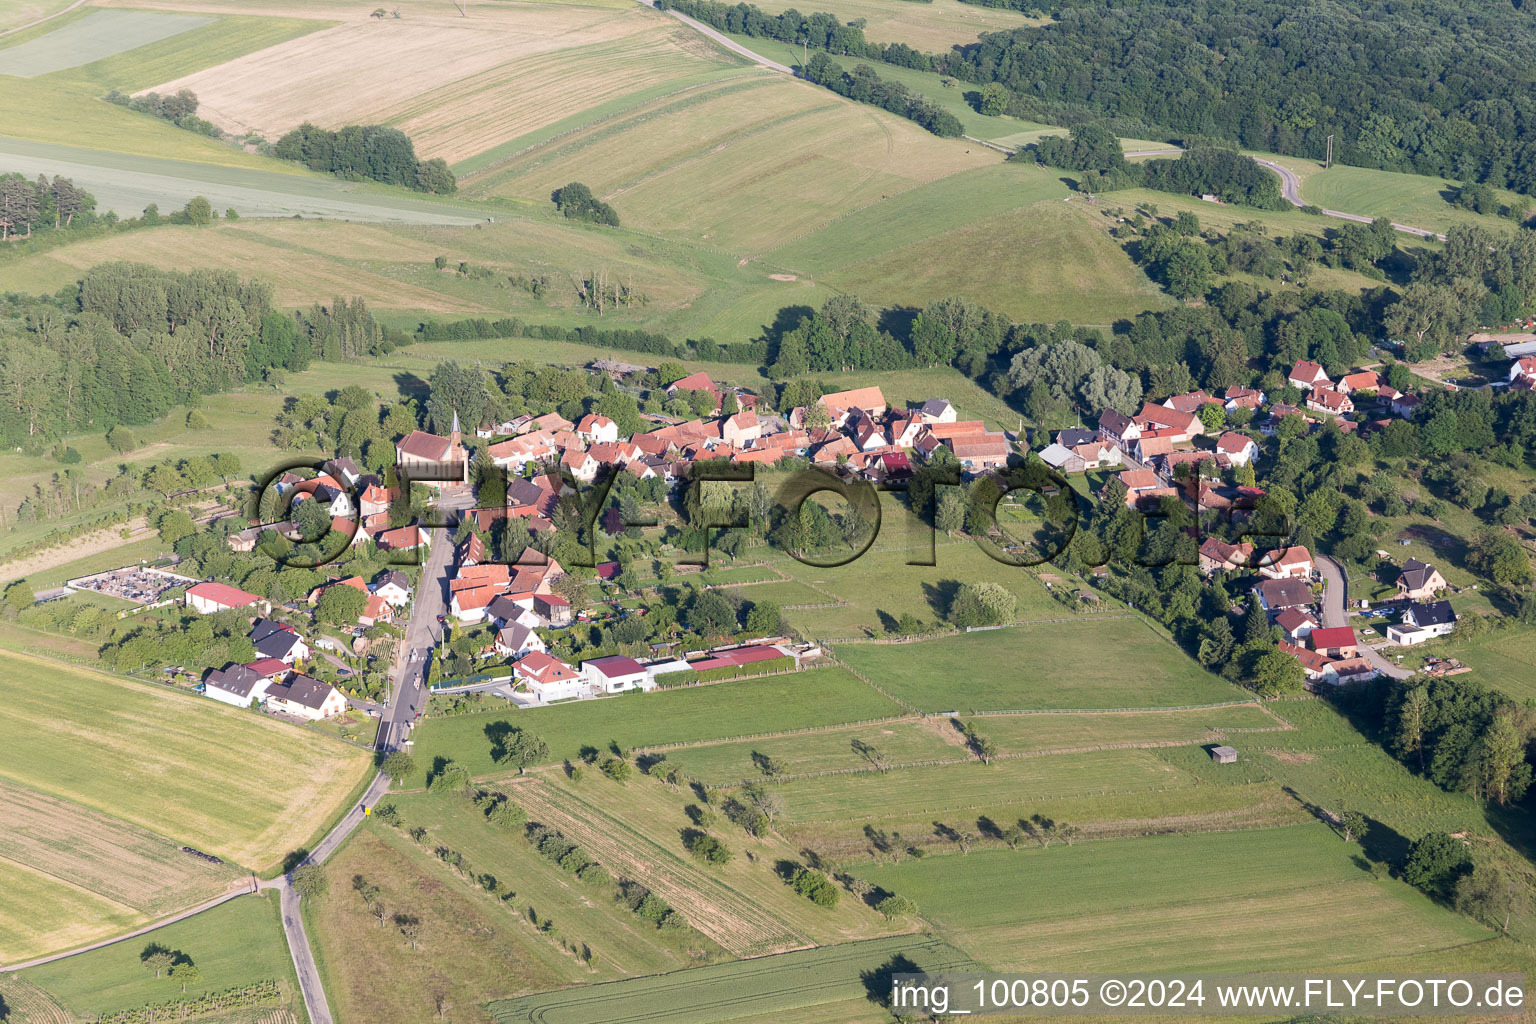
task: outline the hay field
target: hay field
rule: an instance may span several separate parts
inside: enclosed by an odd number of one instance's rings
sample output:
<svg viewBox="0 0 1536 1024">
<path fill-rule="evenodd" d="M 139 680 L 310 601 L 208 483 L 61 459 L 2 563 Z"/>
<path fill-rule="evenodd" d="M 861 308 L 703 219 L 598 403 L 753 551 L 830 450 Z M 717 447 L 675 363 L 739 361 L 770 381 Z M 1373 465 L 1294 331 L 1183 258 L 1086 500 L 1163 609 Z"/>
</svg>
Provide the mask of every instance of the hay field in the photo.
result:
<svg viewBox="0 0 1536 1024">
<path fill-rule="evenodd" d="M 16 962 L 50 951 L 76 946 L 140 925 L 148 918 L 132 908 L 11 861 L 0 859 L 0 890 L 6 894 L 0 910 L 0 963 Z"/>
<path fill-rule="evenodd" d="M 854 872 L 870 881 L 910 897 L 944 935 L 999 970 L 1324 970 L 1364 959 L 1438 950 L 1491 937 L 1491 931 L 1434 903 L 1401 881 L 1376 878 L 1356 864 L 1358 850 L 1318 823 L 1280 829 L 1131 839 L 1011 851 L 1007 849 L 867 866 Z"/>
<path fill-rule="evenodd" d="M 913 123 L 870 106 L 852 103 L 816 86 L 778 76 L 765 76 L 692 91 L 687 95 L 659 101 L 545 143 L 463 183 L 470 195 L 545 198 L 552 189 L 575 178 L 584 181 L 616 208 L 627 226 L 657 231 L 742 255 L 759 254 L 823 226 L 836 218 L 922 184 L 995 161 L 998 154 L 959 141 L 938 139 Z"/>
<path fill-rule="evenodd" d="M 867 19 L 864 36 L 872 42 L 885 43 L 900 42 L 926 52 L 947 52 L 953 45 L 974 42 L 982 32 L 1004 31 L 1049 20 L 1032 18 L 1013 10 L 979 7 L 954 0 L 932 0 L 926 3 L 907 0 L 831 0 L 814 6 L 814 10 L 832 12 L 844 23 L 860 18 Z M 757 5 L 770 14 L 777 14 L 792 8 L 811 10 L 790 0 L 767 0 Z"/>
<path fill-rule="evenodd" d="M 21 29 L 40 19 L 52 18 L 69 6 L 71 0 L 7 0 L 0 4 L 0 39 L 12 34 L 20 36 Z M 44 26 L 36 26 L 40 31 Z M 5 43 L 12 41 L 6 38 Z"/>
<path fill-rule="evenodd" d="M 420 155 L 456 161 L 598 103 L 660 82 L 740 68 L 745 62 L 710 49 L 689 28 L 640 7 L 619 11 L 572 5 L 505 3 L 466 19 L 423 11 L 401 19 L 373 19 L 354 9 L 343 23 L 158 85 L 159 92 L 190 88 L 202 99 L 200 114 L 231 132 L 253 132 L 273 140 L 305 120 L 332 128 L 351 123 L 389 122 L 411 135 Z"/>
<path fill-rule="evenodd" d="M 0 776 L 77 802 L 257 871 L 269 870 L 319 832 L 370 770 L 370 757 L 319 735 L 225 707 L 191 694 L 119 680 L 107 675 L 9 652 L 0 654 L 0 730 L 10 739 L 0 752 Z"/>
<path fill-rule="evenodd" d="M 0 832 L 0 859 L 23 865 L 155 917 L 218 895 L 241 875 L 234 867 L 212 863 L 182 852 L 177 844 L 146 830 L 73 803 L 10 782 L 0 781 L 0 816 L 8 827 Z"/>
<path fill-rule="evenodd" d="M 210 22 L 212 18 L 148 11 L 106 10 L 93 12 L 44 35 L 0 50 L 0 66 L 6 76 L 33 77 L 87 64 L 188 31 Z"/>
</svg>

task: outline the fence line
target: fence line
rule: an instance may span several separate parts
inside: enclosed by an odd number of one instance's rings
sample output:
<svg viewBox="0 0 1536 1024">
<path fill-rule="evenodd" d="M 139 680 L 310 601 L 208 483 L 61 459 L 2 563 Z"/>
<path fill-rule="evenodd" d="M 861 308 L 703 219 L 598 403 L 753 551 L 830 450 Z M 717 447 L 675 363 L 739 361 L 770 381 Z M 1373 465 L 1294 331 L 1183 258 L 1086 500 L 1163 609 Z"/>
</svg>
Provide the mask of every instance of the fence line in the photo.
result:
<svg viewBox="0 0 1536 1024">
<path fill-rule="evenodd" d="M 972 716 L 977 717 L 1009 715 L 1048 714 L 1094 714 L 1198 710 L 1247 705 L 1263 708 L 1260 702 L 1250 698 L 1203 704 L 1148 707 L 1127 707 L 1084 709 L 1057 709 L 1051 708 L 1029 709 L 1003 709 L 967 712 Z"/>
</svg>

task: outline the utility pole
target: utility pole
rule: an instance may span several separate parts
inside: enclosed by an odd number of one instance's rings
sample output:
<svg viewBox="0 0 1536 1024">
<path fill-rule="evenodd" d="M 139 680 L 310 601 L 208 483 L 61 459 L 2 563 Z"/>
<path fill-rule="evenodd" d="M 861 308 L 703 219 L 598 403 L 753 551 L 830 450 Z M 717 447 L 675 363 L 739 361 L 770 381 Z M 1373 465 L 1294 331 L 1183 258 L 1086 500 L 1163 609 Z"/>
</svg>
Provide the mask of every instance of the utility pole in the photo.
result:
<svg viewBox="0 0 1536 1024">
<path fill-rule="evenodd" d="M 1330 133 L 1326 138 L 1326 149 L 1325 170 L 1331 167 L 1333 149 L 1334 135 Z"/>
</svg>

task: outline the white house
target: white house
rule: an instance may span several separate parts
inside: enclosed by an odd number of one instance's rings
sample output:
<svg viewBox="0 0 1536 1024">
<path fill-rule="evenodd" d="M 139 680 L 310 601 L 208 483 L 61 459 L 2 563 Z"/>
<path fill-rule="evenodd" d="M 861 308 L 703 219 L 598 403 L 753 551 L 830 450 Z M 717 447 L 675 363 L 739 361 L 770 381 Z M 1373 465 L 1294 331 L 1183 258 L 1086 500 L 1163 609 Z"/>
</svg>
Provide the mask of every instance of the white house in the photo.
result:
<svg viewBox="0 0 1536 1024">
<path fill-rule="evenodd" d="M 1402 645 L 1412 645 L 1450 634 L 1458 618 L 1447 600 L 1423 603 L 1412 603 L 1404 610 L 1400 624 L 1387 627 L 1387 636 L 1390 641 Z"/>
<path fill-rule="evenodd" d="M 567 450 L 560 459 L 560 465 L 568 469 L 576 480 L 585 483 L 590 483 L 595 479 L 600 465 L 594 457 L 586 451 L 573 448 Z"/>
<path fill-rule="evenodd" d="M 408 579 L 398 570 L 388 570 L 376 578 L 371 591 L 381 597 L 392 606 L 398 608 L 403 607 L 409 603 L 411 595 Z"/>
<path fill-rule="evenodd" d="M 514 675 L 526 685 L 528 690 L 544 702 L 563 700 L 579 696 L 586 685 L 581 674 L 568 664 L 544 652 L 535 652 L 526 655 L 513 665 Z"/>
<path fill-rule="evenodd" d="M 266 707 L 270 710 L 277 711 L 311 721 L 319 720 L 341 714 L 346 708 L 346 699 L 340 692 L 330 685 L 305 675 L 295 675 L 287 682 L 273 685 L 267 689 Z"/>
<path fill-rule="evenodd" d="M 502 628 L 498 632 L 494 647 L 497 654 L 507 658 L 517 658 L 530 653 L 547 651 L 545 643 L 536 632 L 524 625 L 513 623 Z"/>
<path fill-rule="evenodd" d="M 957 412 L 953 405 L 947 399 L 939 398 L 933 398 L 926 401 L 918 410 L 926 422 L 953 423 L 957 421 Z"/>
<path fill-rule="evenodd" d="M 1249 465 L 1258 453 L 1257 444 L 1250 438 L 1237 432 L 1225 432 L 1218 438 L 1216 448 L 1217 452 L 1226 456 L 1230 463 L 1235 466 Z"/>
<path fill-rule="evenodd" d="M 1304 393 L 1310 392 L 1315 388 L 1328 388 L 1332 382 L 1322 367 L 1314 362 L 1303 360 L 1295 365 L 1288 378 L 1288 382 Z"/>
<path fill-rule="evenodd" d="M 1308 549 L 1303 546 L 1294 546 L 1285 549 L 1270 552 L 1261 559 L 1263 563 L 1259 569 L 1260 574 L 1271 579 L 1281 580 L 1294 579 L 1306 580 L 1312 576 L 1314 569 L 1314 561 Z"/>
<path fill-rule="evenodd" d="M 657 686 L 649 670 L 633 659 L 621 656 L 612 656 L 585 661 L 581 667 L 582 675 L 587 683 L 605 693 L 615 693 L 634 688 L 650 690 Z"/>
<path fill-rule="evenodd" d="M 591 444 L 605 443 L 615 443 L 618 439 L 618 428 L 615 422 L 605 416 L 590 414 L 581 419 L 576 427 L 576 433 Z"/>
<path fill-rule="evenodd" d="M 264 614 L 270 610 L 270 603 L 259 596 L 219 582 L 208 581 L 199 583 L 187 589 L 184 598 L 185 605 L 203 614 L 212 614 L 227 610 L 248 608 L 257 610 Z"/>
<path fill-rule="evenodd" d="M 271 677 L 262 675 L 245 665 L 236 664 L 224 669 L 216 669 L 209 673 L 204 684 L 204 696 L 236 707 L 247 708 L 255 701 L 263 700 L 273 681 Z"/>
</svg>

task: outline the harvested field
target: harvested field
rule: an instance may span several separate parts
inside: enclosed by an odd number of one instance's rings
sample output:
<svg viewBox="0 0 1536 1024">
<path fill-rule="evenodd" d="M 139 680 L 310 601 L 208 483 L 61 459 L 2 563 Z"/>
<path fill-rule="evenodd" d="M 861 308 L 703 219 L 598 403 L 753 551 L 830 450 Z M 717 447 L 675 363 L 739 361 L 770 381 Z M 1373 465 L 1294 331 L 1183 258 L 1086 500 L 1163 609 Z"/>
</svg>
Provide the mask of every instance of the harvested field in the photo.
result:
<svg viewBox="0 0 1536 1024">
<path fill-rule="evenodd" d="M 191 88 L 203 101 L 199 113 L 231 132 L 253 132 L 274 140 L 304 120 L 333 128 L 352 123 L 390 123 L 409 133 L 423 157 L 440 156 L 453 162 L 607 100 L 668 80 L 740 67 L 741 61 L 707 49 L 690 29 L 640 7 L 617 11 L 591 7 L 533 3 L 504 3 L 463 18 L 421 12 L 404 19 L 373 19 L 354 11 L 345 23 L 159 85 L 157 92 Z"/>
<path fill-rule="evenodd" d="M 0 975 L 0 995 L 16 1024 L 74 1024 L 74 1018 L 45 990 L 13 974 Z"/>
<path fill-rule="evenodd" d="M 188 693 L 120 680 L 108 675 L 8 652 L 0 656 L 0 732 L 9 738 L 0 752 L 0 776 L 77 802 L 252 869 L 267 870 L 319 832 L 369 771 L 369 756 L 320 735 L 259 716 L 245 714 Z"/>
<path fill-rule="evenodd" d="M 136 826 L 66 801 L 8 782 L 0 781 L 0 819 L 8 824 L 0 833 L 0 857 L 26 866 L 135 909 L 154 918 L 220 894 L 241 874 L 230 865 L 218 865 L 182 851 L 178 845 Z"/>
<path fill-rule="evenodd" d="M 112 10 L 94 12 L 46 34 L 0 51 L 0 67 L 5 75 L 28 78 L 83 65 L 185 32 L 210 22 L 213 18 L 148 11 Z"/>
<path fill-rule="evenodd" d="M 935 137 L 911 122 L 866 105 L 855 104 L 818 87 L 779 76 L 763 76 L 664 99 L 542 144 L 465 183 L 470 194 L 543 198 L 560 185 L 577 177 L 617 208 L 625 223 L 706 243 L 739 255 L 757 253 L 819 228 L 838 217 L 928 181 L 995 161 L 996 153 Z"/>
<path fill-rule="evenodd" d="M 580 845 L 617 876 L 638 880 L 680 912 L 693 927 L 738 956 L 759 956 L 808 946 L 811 940 L 717 877 L 717 873 L 687 859 L 684 854 L 663 848 L 632 825 L 612 817 L 568 791 L 558 791 L 542 781 L 516 787 L 515 798 L 527 808 L 531 819 L 552 826 Z"/>
<path fill-rule="evenodd" d="M 1042 22 L 1020 12 L 1001 8 L 982 7 L 953 0 L 932 0 L 928 2 L 891 2 L 887 0 L 829 0 L 814 7 L 816 11 L 828 10 L 845 23 L 857 18 L 866 19 L 865 37 L 873 42 L 891 43 L 900 42 L 927 52 L 947 52 L 952 45 L 975 42 L 980 33 L 1002 31 Z M 757 5 L 770 14 L 776 14 L 798 6 L 793 0 L 765 0 Z"/>
<path fill-rule="evenodd" d="M 148 918 L 131 908 L 12 861 L 0 859 L 0 890 L 6 894 L 0 906 L 0 963 L 17 962 L 47 952 L 74 947 L 142 924 Z"/>
</svg>

